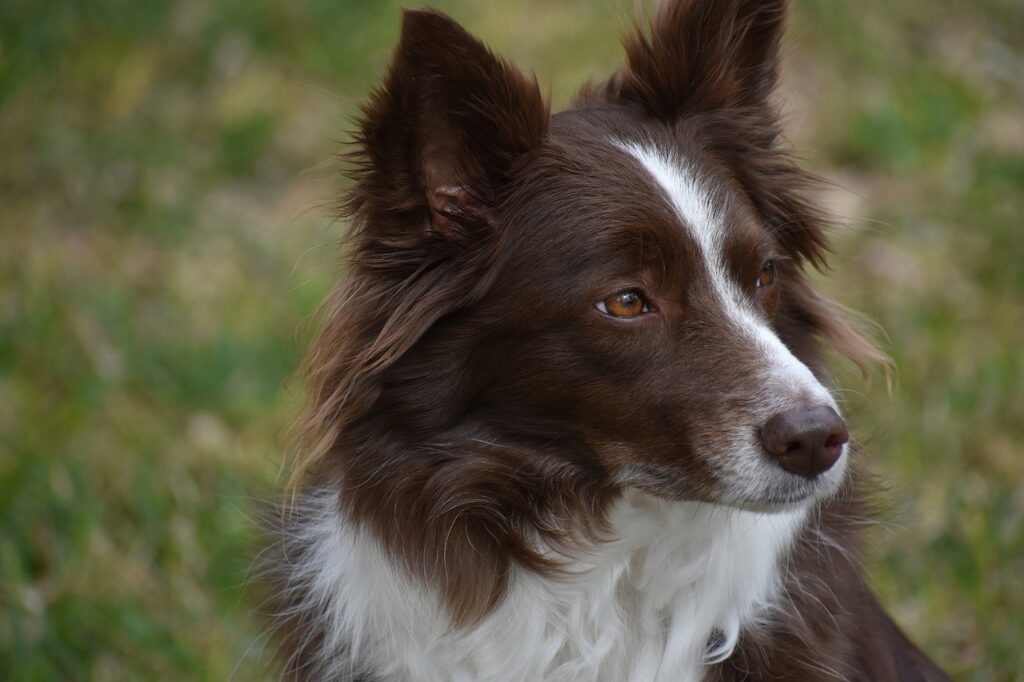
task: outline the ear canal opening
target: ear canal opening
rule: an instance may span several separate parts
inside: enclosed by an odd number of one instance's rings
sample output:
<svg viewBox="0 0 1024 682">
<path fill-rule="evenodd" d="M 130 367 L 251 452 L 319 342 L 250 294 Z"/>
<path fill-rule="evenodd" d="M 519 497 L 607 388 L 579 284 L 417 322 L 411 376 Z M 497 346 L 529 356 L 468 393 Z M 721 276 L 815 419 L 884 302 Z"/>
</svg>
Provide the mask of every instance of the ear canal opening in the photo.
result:
<svg viewBox="0 0 1024 682">
<path fill-rule="evenodd" d="M 426 139 L 420 151 L 418 160 L 426 202 L 429 208 L 429 230 L 446 237 L 459 238 L 468 228 L 493 224 L 493 217 L 490 202 L 484 190 L 487 185 L 480 165 L 467 148 L 467 141 L 459 133 L 453 123 L 444 119 L 438 111 L 426 111 L 421 113 L 420 128 Z"/>
<path fill-rule="evenodd" d="M 428 191 L 428 201 L 430 208 L 430 229 L 445 236 L 456 237 L 467 227 L 486 225 L 493 225 L 494 218 L 489 204 L 468 185 L 439 185 Z"/>
</svg>

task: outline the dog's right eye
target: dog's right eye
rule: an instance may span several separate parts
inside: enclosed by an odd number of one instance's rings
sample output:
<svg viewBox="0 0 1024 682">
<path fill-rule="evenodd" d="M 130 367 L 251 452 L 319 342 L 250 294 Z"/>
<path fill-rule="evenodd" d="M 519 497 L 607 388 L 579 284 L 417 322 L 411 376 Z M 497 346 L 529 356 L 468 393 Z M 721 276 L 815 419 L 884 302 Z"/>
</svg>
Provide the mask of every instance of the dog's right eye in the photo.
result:
<svg viewBox="0 0 1024 682">
<path fill-rule="evenodd" d="M 634 290 L 629 290 L 610 296 L 596 304 L 598 310 L 608 316 L 623 319 L 630 319 L 638 317 L 651 311 L 650 306 L 639 292 Z"/>
<path fill-rule="evenodd" d="M 756 285 L 756 289 L 767 289 L 774 285 L 778 280 L 778 271 L 775 260 L 769 258 L 763 265 L 758 274 Z"/>
</svg>

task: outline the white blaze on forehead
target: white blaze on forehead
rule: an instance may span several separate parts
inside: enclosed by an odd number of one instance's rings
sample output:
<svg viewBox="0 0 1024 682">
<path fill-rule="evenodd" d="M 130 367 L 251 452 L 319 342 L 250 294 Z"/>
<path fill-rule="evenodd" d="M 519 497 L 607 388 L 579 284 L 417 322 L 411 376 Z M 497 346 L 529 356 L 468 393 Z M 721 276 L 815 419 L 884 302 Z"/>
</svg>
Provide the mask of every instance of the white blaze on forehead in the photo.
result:
<svg viewBox="0 0 1024 682">
<path fill-rule="evenodd" d="M 828 393 L 806 366 L 795 357 L 754 309 L 747 295 L 728 273 L 721 250 L 725 239 L 724 213 L 717 205 L 721 200 L 715 196 L 707 182 L 682 160 L 636 143 L 619 143 L 620 148 L 640 163 L 663 192 L 679 220 L 699 247 L 712 288 L 723 309 L 723 313 L 761 350 L 772 370 L 773 378 L 796 394 L 793 399 L 815 398 L 835 407 Z"/>
<path fill-rule="evenodd" d="M 720 265 L 719 251 L 722 238 L 722 217 L 715 209 L 711 194 L 695 173 L 681 162 L 635 143 L 621 143 L 620 147 L 639 162 L 650 174 L 665 194 L 676 214 L 697 242 L 714 275 L 717 276 Z"/>
<path fill-rule="evenodd" d="M 743 293 L 735 284 L 726 271 L 722 251 L 725 234 L 723 213 L 715 207 L 716 199 L 706 181 L 702 180 L 684 161 L 634 143 L 625 143 L 620 147 L 638 161 L 652 177 L 663 192 L 683 226 L 696 242 L 700 250 L 714 291 L 725 308 L 724 312 L 744 329 L 759 337 L 764 324 L 750 312 Z"/>
</svg>

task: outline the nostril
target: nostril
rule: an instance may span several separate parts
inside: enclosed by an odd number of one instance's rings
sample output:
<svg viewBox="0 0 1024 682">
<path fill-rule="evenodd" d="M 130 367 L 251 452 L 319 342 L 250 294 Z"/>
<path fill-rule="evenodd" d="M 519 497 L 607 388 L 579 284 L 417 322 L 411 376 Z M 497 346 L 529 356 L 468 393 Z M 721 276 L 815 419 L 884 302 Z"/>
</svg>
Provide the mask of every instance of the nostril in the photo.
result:
<svg viewBox="0 0 1024 682">
<path fill-rule="evenodd" d="M 828 449 L 839 449 L 849 441 L 849 434 L 845 424 L 840 416 L 830 409 L 829 412 L 831 413 L 825 421 L 825 426 L 824 430 L 827 436 L 824 442 L 824 447 Z"/>
<path fill-rule="evenodd" d="M 836 435 L 833 435 L 828 437 L 824 444 L 825 448 L 830 449 L 835 449 L 840 447 L 847 442 L 847 438 Z"/>
</svg>

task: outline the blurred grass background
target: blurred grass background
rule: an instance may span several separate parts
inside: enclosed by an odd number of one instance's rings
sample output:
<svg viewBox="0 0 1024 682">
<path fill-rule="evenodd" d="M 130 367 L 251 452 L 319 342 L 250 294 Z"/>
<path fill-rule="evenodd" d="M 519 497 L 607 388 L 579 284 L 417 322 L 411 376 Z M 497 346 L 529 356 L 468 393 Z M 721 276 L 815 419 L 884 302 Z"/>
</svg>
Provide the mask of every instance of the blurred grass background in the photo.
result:
<svg viewBox="0 0 1024 682">
<path fill-rule="evenodd" d="M 277 485 L 282 430 L 298 397 L 287 381 L 306 341 L 299 325 L 324 293 L 337 263 L 334 243 L 341 229 L 324 207 L 340 186 L 329 158 L 341 149 L 354 107 L 386 66 L 399 24 L 396 2 L 343 0 L 181 0 L 171 3 L 125 0 L 0 0 L 0 678 L 7 680 L 265 679 L 265 649 L 245 576 L 254 549 L 253 508 Z M 823 198 L 847 223 L 837 236 L 835 270 L 822 286 L 881 325 L 899 370 L 895 392 L 839 367 L 861 441 L 891 493 L 869 563 L 876 587 L 901 624 L 959 680 L 1024 680 L 1024 115 L 1024 7 L 1019 0 L 798 1 L 788 38 L 785 101 L 792 139 L 811 165 L 836 184 Z M 633 5 L 611 0 L 480 2 L 441 0 L 435 3 L 540 77 L 561 104 L 581 79 L 608 72 L 621 57 L 617 36 Z"/>
</svg>

